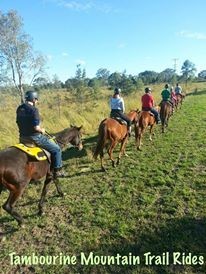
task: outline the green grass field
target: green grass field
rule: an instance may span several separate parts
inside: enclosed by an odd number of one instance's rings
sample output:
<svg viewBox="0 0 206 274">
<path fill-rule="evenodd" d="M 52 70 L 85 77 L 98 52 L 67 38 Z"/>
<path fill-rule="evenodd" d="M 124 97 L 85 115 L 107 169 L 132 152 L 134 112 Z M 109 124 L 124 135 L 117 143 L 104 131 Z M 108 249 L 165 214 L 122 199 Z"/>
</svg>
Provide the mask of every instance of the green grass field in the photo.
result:
<svg viewBox="0 0 206 274">
<path fill-rule="evenodd" d="M 1 208 L 0 213 L 0 273 L 38 273 L 42 274 L 71 273 L 130 273 L 139 274 L 206 273 L 206 204 L 205 200 L 206 186 L 206 140 L 205 136 L 206 108 L 206 90 L 187 96 L 181 110 L 177 111 L 171 119 L 165 134 L 161 134 L 160 126 L 156 127 L 153 142 L 148 141 L 148 133 L 144 134 L 142 151 L 136 151 L 134 137 L 130 138 L 126 150 L 129 157 L 123 157 L 120 164 L 117 168 L 112 168 L 111 164 L 106 155 L 106 173 L 100 172 L 100 161 L 92 161 L 92 150 L 96 143 L 96 136 L 85 137 L 83 151 L 79 152 L 71 148 L 66 150 L 63 154 L 64 165 L 70 176 L 59 181 L 66 196 L 62 199 L 56 195 L 55 185 L 51 185 L 45 205 L 45 215 L 41 217 L 37 216 L 37 206 L 43 184 L 39 182 L 30 184 L 16 206 L 25 218 L 25 226 L 19 229 L 16 222 Z M 76 264 L 64 265 L 60 263 L 39 265 L 19 265 L 16 258 L 17 265 L 11 265 L 11 252 L 16 252 L 16 255 L 56 256 L 76 256 Z M 139 264 L 133 265 L 112 264 L 98 265 L 98 257 L 103 256 L 115 256 L 119 254 L 125 256 L 133 255 L 140 258 Z M 96 264 L 84 265 L 81 261 L 81 252 L 87 257 L 91 251 L 96 255 Z M 145 259 L 147 251 L 159 257 L 155 257 L 149 265 Z M 0 205 L 6 200 L 8 193 L 4 190 L 0 197 Z M 164 265 L 163 254 L 170 256 L 168 265 Z M 180 251 L 177 264 L 172 259 Z"/>
</svg>

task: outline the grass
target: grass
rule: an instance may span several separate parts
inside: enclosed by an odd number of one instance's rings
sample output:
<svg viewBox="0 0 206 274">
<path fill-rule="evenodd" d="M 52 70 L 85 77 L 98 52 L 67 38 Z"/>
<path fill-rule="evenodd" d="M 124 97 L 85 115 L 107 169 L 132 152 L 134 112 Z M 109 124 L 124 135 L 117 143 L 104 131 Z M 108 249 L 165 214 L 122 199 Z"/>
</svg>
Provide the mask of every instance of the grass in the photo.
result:
<svg viewBox="0 0 206 274">
<path fill-rule="evenodd" d="M 96 142 L 96 136 L 85 138 L 84 151 L 78 152 L 71 148 L 64 152 L 63 157 L 69 177 L 60 181 L 65 196 L 64 200 L 56 196 L 55 185 L 51 185 L 45 205 L 45 215 L 39 218 L 36 214 L 39 197 L 42 187 L 42 183 L 31 183 L 27 188 L 17 207 L 25 219 L 25 226 L 19 229 L 15 221 L 0 208 L 0 243 L 1 247 L 0 260 L 2 273 L 129 273 L 136 274 L 205 273 L 205 265 L 196 264 L 174 265 L 171 258 L 174 252 L 181 252 L 182 255 L 190 253 L 194 256 L 203 256 L 206 261 L 206 210 L 205 195 L 206 187 L 205 183 L 206 167 L 205 148 L 206 144 L 205 133 L 206 114 L 205 110 L 206 98 L 206 90 L 187 97 L 181 110 L 177 111 L 169 122 L 169 126 L 165 134 L 160 134 L 160 126 L 155 129 L 156 134 L 152 143 L 148 139 L 148 132 L 144 137 L 142 151 L 140 152 L 135 149 L 134 137 L 131 138 L 127 146 L 127 153 L 130 157 L 124 157 L 117 168 L 112 168 L 110 161 L 106 160 L 107 173 L 100 172 L 100 162 L 92 160 L 92 149 Z M 30 255 L 34 253 L 38 255 L 77 255 L 77 265 L 18 265 L 12 266 L 8 256 L 11 252 L 15 252 L 19 255 Z M 81 251 L 86 255 L 92 252 L 97 255 L 126 255 L 130 253 L 141 258 L 141 265 L 80 265 L 80 255 Z M 147 251 L 158 256 L 169 251 L 170 259 L 170 265 L 146 265 L 143 257 Z M 7 197 L 8 193 L 4 191 L 0 197 L 0 205 Z M 118 149 L 115 154 L 117 157 Z"/>
</svg>

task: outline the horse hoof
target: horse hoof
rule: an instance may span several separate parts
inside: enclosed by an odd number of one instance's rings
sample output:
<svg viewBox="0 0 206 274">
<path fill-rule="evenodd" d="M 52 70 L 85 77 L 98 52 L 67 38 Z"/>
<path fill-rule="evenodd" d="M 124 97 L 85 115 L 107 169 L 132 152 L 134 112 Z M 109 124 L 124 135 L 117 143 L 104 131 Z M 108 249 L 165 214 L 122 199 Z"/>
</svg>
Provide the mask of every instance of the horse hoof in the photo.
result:
<svg viewBox="0 0 206 274">
<path fill-rule="evenodd" d="M 62 192 L 60 192 L 58 193 L 61 198 L 64 198 L 64 193 Z"/>
<path fill-rule="evenodd" d="M 101 167 L 101 171 L 104 172 L 106 172 L 106 169 L 103 167 Z"/>
<path fill-rule="evenodd" d="M 18 221 L 18 226 L 22 228 L 26 227 L 25 226 L 23 223 L 23 220 L 18 220 L 17 223 Z"/>
<path fill-rule="evenodd" d="M 43 216 L 44 214 L 43 210 L 41 208 L 38 212 L 38 213 L 39 216 Z"/>
</svg>

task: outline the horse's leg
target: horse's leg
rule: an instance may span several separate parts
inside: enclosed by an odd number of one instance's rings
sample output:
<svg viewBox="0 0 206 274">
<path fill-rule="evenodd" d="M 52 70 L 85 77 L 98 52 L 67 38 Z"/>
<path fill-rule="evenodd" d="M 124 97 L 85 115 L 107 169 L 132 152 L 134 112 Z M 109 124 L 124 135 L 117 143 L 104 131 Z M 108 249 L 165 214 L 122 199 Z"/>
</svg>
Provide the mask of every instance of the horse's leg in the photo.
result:
<svg viewBox="0 0 206 274">
<path fill-rule="evenodd" d="M 142 138 L 145 128 L 139 128 L 138 132 L 137 141 L 137 149 L 140 150 L 141 150 L 142 142 Z"/>
<path fill-rule="evenodd" d="M 13 217 L 14 217 L 20 226 L 22 224 L 23 220 L 22 216 L 14 210 L 14 207 L 16 202 L 23 192 L 25 188 L 25 186 L 21 187 L 23 188 L 15 188 L 11 190 L 10 191 L 9 196 L 7 200 L 3 205 L 3 209 L 7 212 Z"/>
<path fill-rule="evenodd" d="M 104 149 L 103 147 L 100 152 L 100 156 L 101 166 L 101 170 L 105 172 L 106 170 L 103 164 L 104 154 L 103 148 Z"/>
<path fill-rule="evenodd" d="M 3 189 L 3 185 L 1 183 L 0 186 L 0 195 Z"/>
<path fill-rule="evenodd" d="M 111 161 L 112 161 L 112 166 L 115 167 L 115 162 L 113 158 L 113 151 L 117 143 L 117 141 L 113 140 L 112 141 L 112 142 L 108 151 L 109 156 Z"/>
<path fill-rule="evenodd" d="M 38 206 L 39 211 L 38 212 L 39 215 L 42 215 L 43 211 L 43 203 L 44 205 L 46 195 L 48 191 L 49 184 L 52 182 L 53 178 L 52 176 L 47 176 L 44 182 L 44 185 L 42 191 L 40 200 Z"/>
<path fill-rule="evenodd" d="M 59 184 L 59 180 L 58 179 L 54 179 L 54 183 L 56 187 L 57 191 L 59 195 L 59 196 L 64 197 L 64 193 L 63 193 L 61 188 Z"/>
<path fill-rule="evenodd" d="M 150 129 L 149 140 L 152 141 L 153 130 L 154 124 L 154 122 L 150 127 Z"/>
<path fill-rule="evenodd" d="M 126 142 L 127 142 L 127 138 L 124 138 L 122 142 L 121 141 L 121 145 L 119 155 L 117 161 L 117 165 L 119 165 L 120 161 L 120 159 L 125 150 Z"/>
</svg>

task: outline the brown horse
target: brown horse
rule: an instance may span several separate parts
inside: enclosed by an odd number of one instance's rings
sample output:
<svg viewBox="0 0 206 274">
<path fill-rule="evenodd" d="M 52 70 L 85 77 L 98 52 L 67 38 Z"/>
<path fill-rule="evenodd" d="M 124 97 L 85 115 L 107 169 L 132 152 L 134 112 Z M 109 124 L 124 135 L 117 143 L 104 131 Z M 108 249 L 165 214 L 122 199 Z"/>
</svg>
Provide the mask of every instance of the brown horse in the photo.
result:
<svg viewBox="0 0 206 274">
<path fill-rule="evenodd" d="M 115 162 L 113 158 L 113 151 L 117 144 L 117 143 L 121 143 L 121 145 L 119 154 L 116 165 L 117 164 L 118 165 L 120 161 L 120 159 L 122 155 L 125 151 L 125 147 L 128 137 L 128 132 L 127 125 L 125 124 L 121 124 L 116 120 L 112 118 L 106 118 L 100 123 L 99 128 L 98 134 L 99 134 L 96 148 L 94 154 L 94 158 L 97 159 L 98 155 L 100 155 L 101 163 L 101 167 L 102 171 L 105 171 L 105 167 L 103 165 L 104 149 L 108 142 L 109 143 L 110 143 L 108 150 L 109 157 L 112 162 L 112 166 L 115 167 Z M 134 110 L 129 112 L 127 116 L 132 122 L 132 123 L 136 124 L 138 116 L 138 110 Z"/>
<path fill-rule="evenodd" d="M 19 225 L 22 223 L 23 219 L 21 215 L 15 211 L 14 207 L 17 201 L 18 200 L 28 184 L 32 180 L 38 180 L 46 176 L 41 196 L 39 203 L 39 214 L 43 214 L 43 205 L 48 188 L 49 184 L 54 181 L 57 191 L 60 196 L 63 196 L 63 192 L 62 192 L 57 179 L 53 179 L 52 171 L 50 167 L 50 162 L 47 160 L 38 161 L 27 154 L 21 150 L 15 147 L 10 147 L 1 151 L 0 152 L 0 194 L 3 188 L 8 189 L 10 193 L 8 199 L 3 205 L 3 209 L 9 213 L 14 219 L 16 219 Z M 56 140 L 62 148 L 69 144 L 69 143 L 81 150 L 83 146 L 81 140 L 81 127 L 72 127 L 55 134 Z"/>
<path fill-rule="evenodd" d="M 183 100 L 183 96 L 181 94 L 177 94 L 176 97 L 177 98 L 176 103 L 176 109 L 179 109 L 177 108 L 181 109 L 182 104 Z"/>
<path fill-rule="evenodd" d="M 169 126 L 168 125 L 169 119 L 172 114 L 172 106 L 169 102 L 165 101 L 162 101 L 161 103 L 160 110 L 160 116 L 162 127 L 162 133 L 166 132 L 165 131 L 165 127 Z"/>
<path fill-rule="evenodd" d="M 152 141 L 152 135 L 154 135 L 153 130 L 156 123 L 156 121 L 154 115 L 149 111 L 140 111 L 139 113 L 137 125 L 135 129 L 135 136 L 137 148 L 139 150 L 141 150 L 142 141 L 142 137 L 144 133 L 148 126 L 150 127 L 149 134 L 149 140 Z"/>
</svg>

